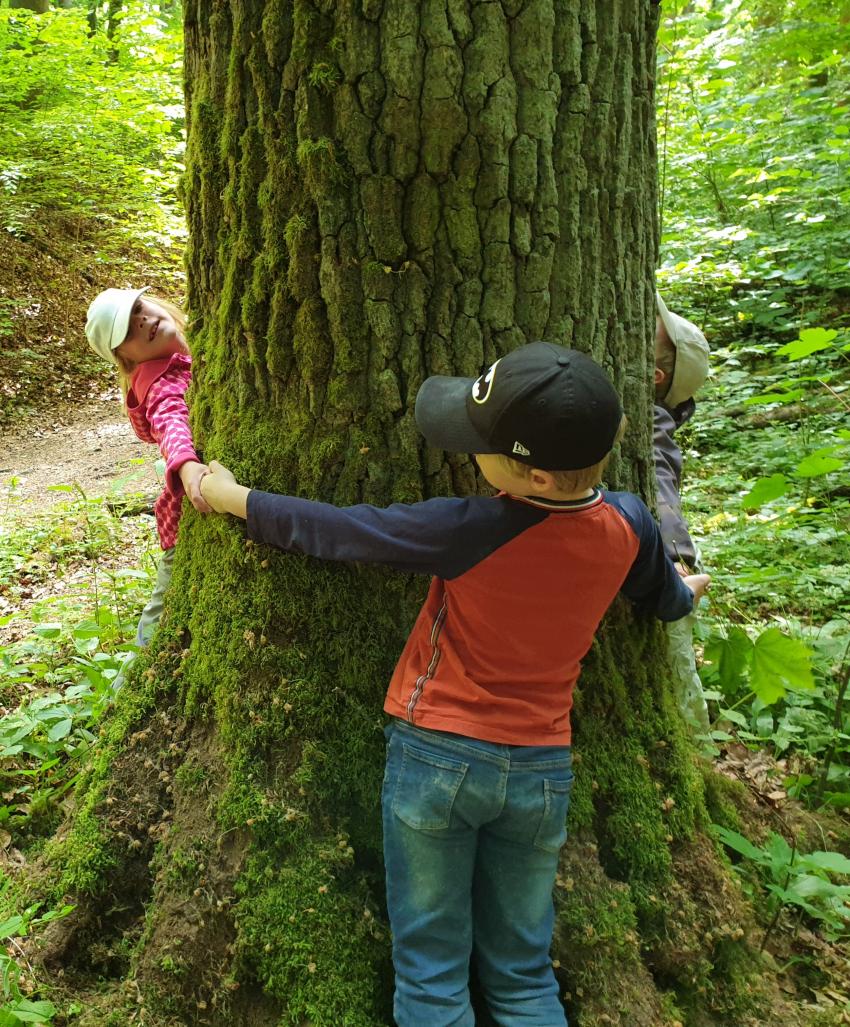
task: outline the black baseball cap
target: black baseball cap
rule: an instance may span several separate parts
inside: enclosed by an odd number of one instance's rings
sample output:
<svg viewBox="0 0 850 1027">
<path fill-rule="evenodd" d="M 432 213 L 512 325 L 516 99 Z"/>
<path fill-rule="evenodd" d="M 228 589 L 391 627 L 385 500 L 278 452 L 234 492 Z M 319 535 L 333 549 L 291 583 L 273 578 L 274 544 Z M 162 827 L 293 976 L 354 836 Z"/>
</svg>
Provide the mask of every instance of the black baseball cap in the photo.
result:
<svg viewBox="0 0 850 1027">
<path fill-rule="evenodd" d="M 525 345 L 497 360 L 477 379 L 432 375 L 420 386 L 415 405 L 415 420 L 430 445 L 451 452 L 502 454 L 542 470 L 576 470 L 596 464 L 611 450 L 622 419 L 622 408 L 617 394 L 603 369 L 584 353 L 543 341 Z"/>
</svg>

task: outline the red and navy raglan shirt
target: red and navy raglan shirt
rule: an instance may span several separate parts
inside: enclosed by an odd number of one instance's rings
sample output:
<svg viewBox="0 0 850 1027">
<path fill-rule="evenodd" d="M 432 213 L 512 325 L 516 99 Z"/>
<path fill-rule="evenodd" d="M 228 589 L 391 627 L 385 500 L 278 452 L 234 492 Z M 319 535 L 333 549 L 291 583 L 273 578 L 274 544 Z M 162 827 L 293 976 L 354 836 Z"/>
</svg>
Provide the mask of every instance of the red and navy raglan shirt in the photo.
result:
<svg viewBox="0 0 850 1027">
<path fill-rule="evenodd" d="M 138 366 L 133 375 L 126 402 L 128 417 L 136 434 L 142 441 L 157 444 L 166 463 L 165 487 L 155 503 L 154 511 L 161 548 L 166 551 L 176 544 L 184 491 L 178 470 L 189 460 L 200 461 L 194 448 L 185 399 L 185 393 L 191 383 L 191 357 L 180 352 L 169 356 L 144 362 Z"/>
<path fill-rule="evenodd" d="M 384 711 L 418 726 L 512 745 L 569 745 L 572 692 L 599 623 L 618 591 L 664 621 L 676 620 L 692 610 L 693 595 L 666 556 L 658 527 L 644 503 L 631 493 L 596 491 L 585 500 L 560 502 L 501 494 L 494 497 L 441 498 L 380 508 L 364 504 L 345 508 L 252 490 L 247 499 L 247 530 L 251 540 L 329 560 L 384 564 L 402 571 L 433 575 L 430 590 L 395 669 L 385 701 Z"/>
</svg>

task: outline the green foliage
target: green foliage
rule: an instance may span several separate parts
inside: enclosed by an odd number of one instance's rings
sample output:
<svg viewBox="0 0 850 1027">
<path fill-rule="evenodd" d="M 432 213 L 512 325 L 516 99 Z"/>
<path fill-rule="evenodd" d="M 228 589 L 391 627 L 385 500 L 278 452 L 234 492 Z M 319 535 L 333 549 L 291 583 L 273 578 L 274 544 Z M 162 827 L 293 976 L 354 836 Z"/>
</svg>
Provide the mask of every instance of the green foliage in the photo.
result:
<svg viewBox="0 0 850 1027">
<path fill-rule="evenodd" d="M 799 289 L 832 290 L 850 285 L 847 241 L 850 234 L 850 191 L 847 187 L 848 147 L 846 33 L 847 5 L 815 0 L 759 0 L 719 4 L 701 0 L 674 6 L 659 35 L 659 124 L 663 217 L 663 277 L 701 293 L 704 307 L 711 304 L 706 289 L 722 290 L 735 313 L 738 329 L 749 335 L 790 328 L 797 312 L 806 320 L 817 315 L 818 303 L 801 302 Z"/>
<path fill-rule="evenodd" d="M 121 546 L 126 523 L 99 498 L 93 498 L 70 486 L 58 486 L 73 496 L 35 517 L 10 490 L 0 523 L 0 566 L 4 579 L 0 599 L 9 598 L 18 609 L 0 619 L 0 628 L 24 619 L 22 604 L 26 604 L 27 627 L 21 637 L 0 646 L 0 661 L 6 710 L 0 718 L 0 782 L 4 799 L 0 805 L 0 829 L 19 834 L 19 840 L 48 831 L 61 815 L 61 801 L 72 786 L 96 737 L 97 726 L 112 697 L 113 681 L 135 648 L 124 640 L 133 632 L 138 611 L 151 588 L 151 570 L 103 567 L 103 561 Z M 33 588 L 46 586 L 57 573 L 73 573 L 77 585 L 28 604 Z"/>
<path fill-rule="evenodd" d="M 48 1000 L 31 998 L 36 982 L 30 977 L 25 978 L 25 972 L 14 957 L 20 950 L 19 939 L 27 937 L 33 929 L 65 916 L 74 908 L 69 905 L 63 905 L 38 916 L 39 905 L 32 905 L 19 912 L 13 912 L 15 905 L 14 893 L 10 886 L 9 878 L 0 875 L 0 984 L 2 991 L 0 998 L 0 1027 L 17 1027 L 21 1024 L 51 1024 L 57 1013 L 55 1005 Z"/>
<path fill-rule="evenodd" d="M 713 602 L 701 625 L 705 660 L 701 673 L 721 722 L 712 733 L 715 743 L 730 739 L 729 727 L 749 745 L 770 744 L 778 757 L 791 756 L 794 770 L 785 783 L 793 795 L 842 807 L 850 805 L 850 719 L 844 705 L 846 652 L 850 643 L 850 541 L 850 503 L 839 483 L 846 479 L 848 440 L 843 407 L 847 365 L 844 330 L 802 330 L 791 343 L 764 345 L 747 370 L 743 346 L 714 353 L 719 382 L 689 429 L 691 444 L 700 450 L 700 461 L 690 465 L 700 482 L 687 495 L 694 531 L 704 537 L 705 556 L 714 575 Z M 730 430 L 725 410 L 737 411 L 736 429 Z M 791 362 L 799 373 L 791 380 L 785 372 Z M 747 414 L 756 422 L 747 429 Z"/>
<path fill-rule="evenodd" d="M 180 69 L 182 50 L 177 26 L 159 14 L 154 6 L 132 1 L 122 5 L 120 21 L 91 30 L 86 7 L 56 8 L 41 16 L 22 10 L 0 10 L 0 227 L 21 238 L 41 238 L 49 223 L 60 223 L 79 240 L 96 231 L 120 247 L 128 234 L 147 246 L 152 259 L 185 233 L 172 213 L 184 147 Z"/>
<path fill-rule="evenodd" d="M 847 305 L 850 192 L 846 186 L 848 66 L 844 60 L 847 6 L 816 0 L 757 0 L 719 4 L 700 0 L 669 11 L 659 37 L 659 129 L 662 187 L 662 265 L 658 278 L 673 307 L 702 324 L 711 342 L 714 379 L 699 398 L 697 415 L 681 433 L 686 453 L 685 508 L 715 583 L 698 629 L 706 661 L 701 671 L 715 723 L 711 738 L 717 746 L 735 738 L 754 749 L 767 745 L 779 761 L 788 793 L 812 803 L 850 809 L 850 716 L 846 701 L 850 639 L 850 504 L 846 486 L 850 449 L 847 425 L 850 340 Z"/>
<path fill-rule="evenodd" d="M 801 854 L 780 835 L 772 832 L 764 846 L 757 846 L 736 831 L 715 825 L 714 832 L 726 846 L 744 857 L 756 870 L 769 896 L 768 912 L 775 917 L 783 906 L 793 906 L 803 911 L 820 925 L 831 940 L 850 934 L 850 884 L 834 883 L 831 875 L 850 878 L 850 859 L 836 852 L 823 851 Z"/>
<path fill-rule="evenodd" d="M 814 685 L 810 664 L 811 650 L 798 640 L 783 634 L 778 628 L 769 628 L 762 632 L 752 641 L 741 628 L 732 627 L 726 637 L 719 634 L 711 636 L 705 651 L 706 660 L 717 665 L 721 685 L 727 687 L 739 685 L 745 677 L 750 690 L 767 706 L 786 696 L 788 689 L 812 689 Z"/>
</svg>

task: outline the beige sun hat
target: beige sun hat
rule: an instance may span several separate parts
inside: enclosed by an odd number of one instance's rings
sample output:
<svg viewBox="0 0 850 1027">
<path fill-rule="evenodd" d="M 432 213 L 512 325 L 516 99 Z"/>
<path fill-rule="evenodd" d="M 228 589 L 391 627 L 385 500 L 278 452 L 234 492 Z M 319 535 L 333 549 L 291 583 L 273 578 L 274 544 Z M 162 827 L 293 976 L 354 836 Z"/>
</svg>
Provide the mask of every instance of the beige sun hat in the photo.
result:
<svg viewBox="0 0 850 1027">
<path fill-rule="evenodd" d="M 148 290 L 148 286 L 141 289 L 126 289 L 108 288 L 97 295 L 88 308 L 87 319 L 85 330 L 88 341 L 92 349 L 105 360 L 114 363 L 115 359 L 113 352 L 125 339 L 128 333 L 130 317 L 137 298 Z"/>
<path fill-rule="evenodd" d="M 709 370 L 709 348 L 706 338 L 700 329 L 690 321 L 669 311 L 660 294 L 656 291 L 657 312 L 676 350 L 676 359 L 670 387 L 664 398 L 664 405 L 671 409 L 695 395 L 708 376 Z"/>
</svg>

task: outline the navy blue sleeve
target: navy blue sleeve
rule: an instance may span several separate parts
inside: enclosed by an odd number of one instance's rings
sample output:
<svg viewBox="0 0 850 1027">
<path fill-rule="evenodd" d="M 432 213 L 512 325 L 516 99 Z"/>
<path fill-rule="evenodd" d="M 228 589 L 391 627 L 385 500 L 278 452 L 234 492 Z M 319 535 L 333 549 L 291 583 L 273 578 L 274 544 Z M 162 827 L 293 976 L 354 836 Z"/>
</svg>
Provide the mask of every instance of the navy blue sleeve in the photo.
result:
<svg viewBox="0 0 850 1027">
<path fill-rule="evenodd" d="M 530 507 L 486 497 L 436 498 L 413 504 L 393 504 L 385 509 L 365 504 L 345 507 L 252 490 L 247 499 L 247 531 L 252 540 L 327 560 L 382 564 L 407 572 L 427 574 L 449 579 L 459 576 L 544 515 Z"/>
<path fill-rule="evenodd" d="M 690 613 L 693 607 L 693 594 L 678 573 L 666 553 L 659 528 L 645 504 L 637 496 L 622 492 L 605 492 L 605 499 L 621 513 L 633 529 L 639 541 L 639 550 L 632 566 L 621 588 L 621 592 L 634 602 L 663 621 L 674 621 Z"/>
<path fill-rule="evenodd" d="M 658 489 L 658 507 L 661 533 L 667 553 L 674 562 L 681 561 L 691 568 L 696 562 L 696 550 L 681 509 L 680 487 L 682 467 L 682 454 L 673 437 L 676 426 L 675 420 L 667 410 L 657 404 L 654 409 L 654 432 L 653 439 L 654 459 Z"/>
</svg>

